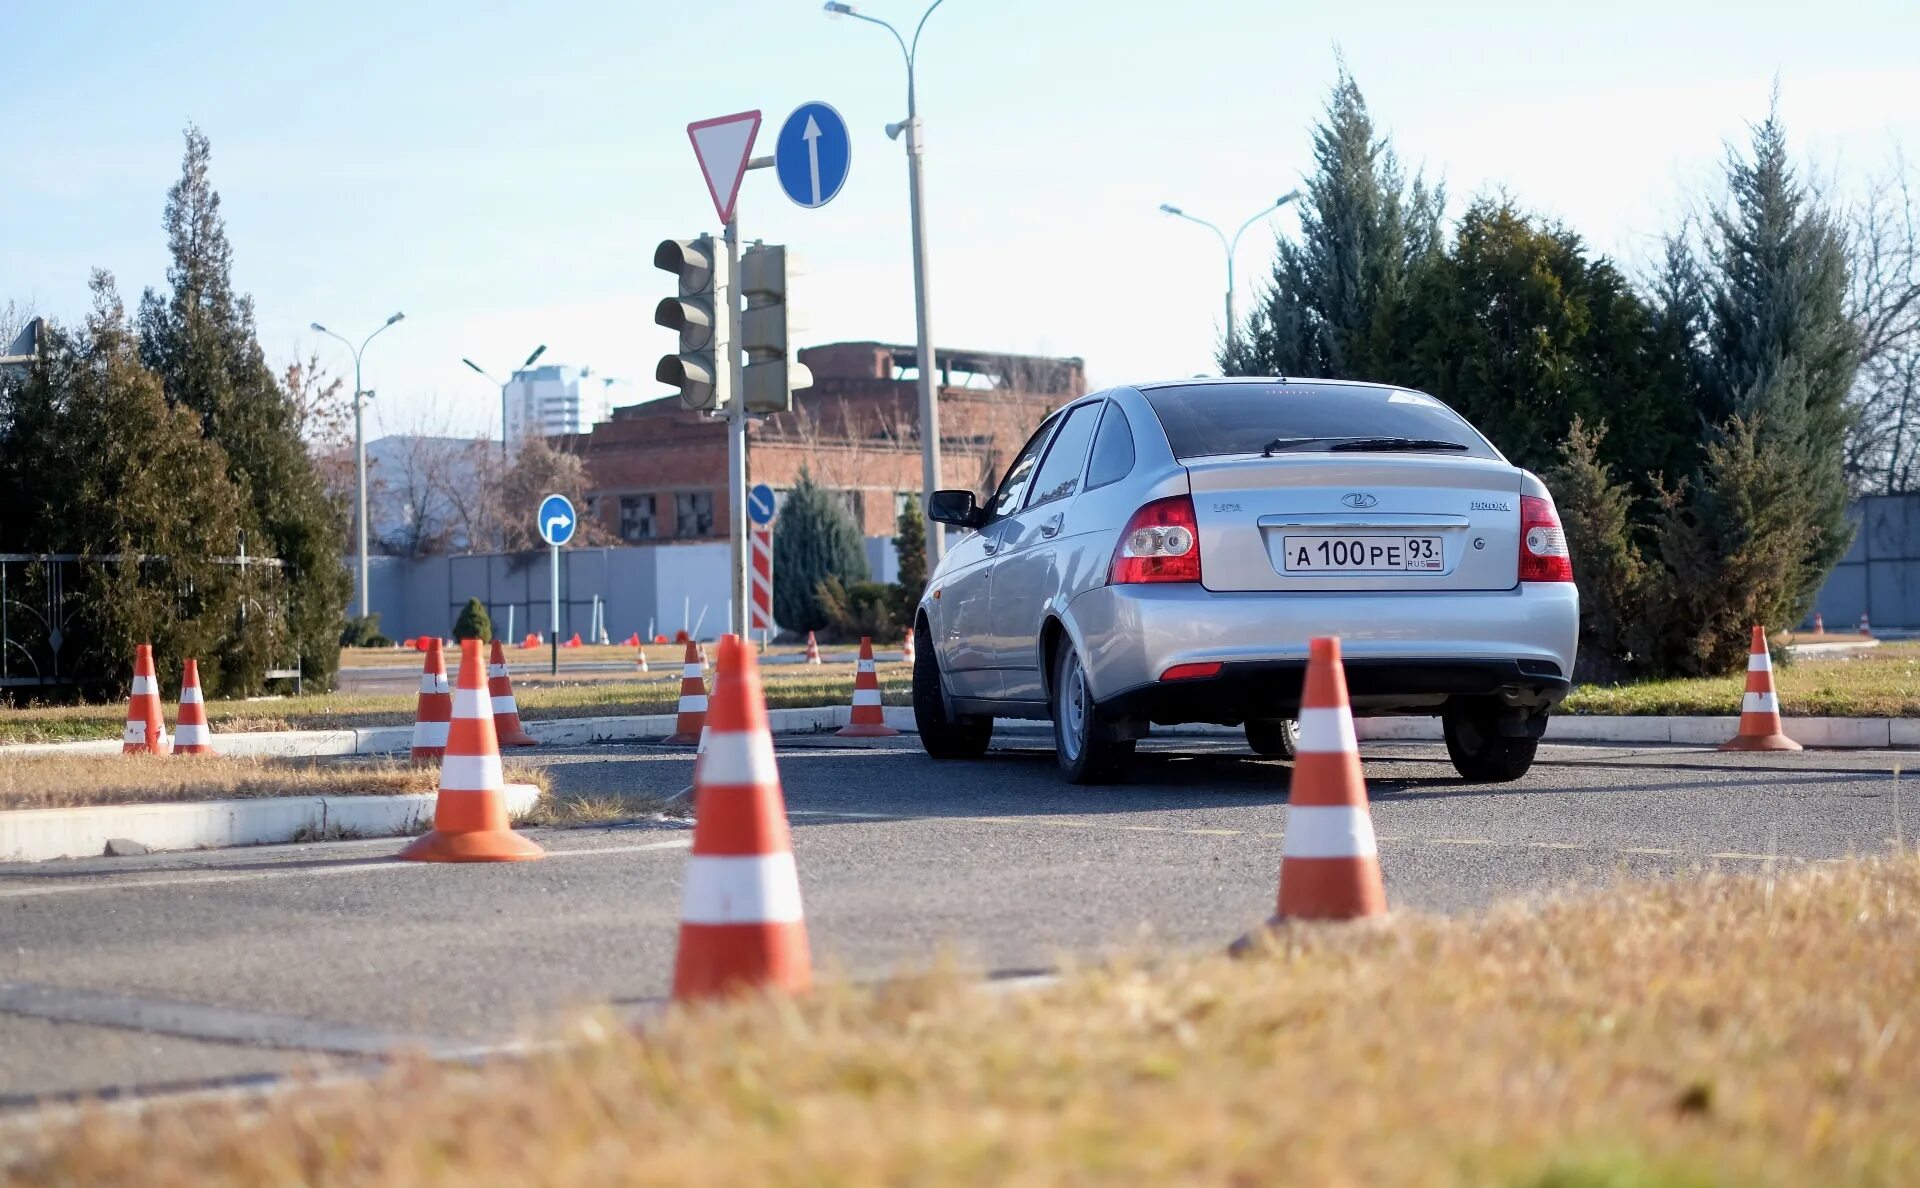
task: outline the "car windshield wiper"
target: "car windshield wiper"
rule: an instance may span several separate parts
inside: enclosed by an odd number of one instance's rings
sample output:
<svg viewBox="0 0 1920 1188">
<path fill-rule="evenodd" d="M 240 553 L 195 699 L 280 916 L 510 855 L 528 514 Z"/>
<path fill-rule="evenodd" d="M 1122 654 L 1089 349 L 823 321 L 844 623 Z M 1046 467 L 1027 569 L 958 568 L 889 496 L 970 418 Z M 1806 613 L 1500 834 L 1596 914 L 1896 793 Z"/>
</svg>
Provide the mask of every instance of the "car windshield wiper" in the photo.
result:
<svg viewBox="0 0 1920 1188">
<path fill-rule="evenodd" d="M 1271 441 L 1263 448 L 1262 453 L 1263 457 L 1270 457 L 1277 451 L 1287 450 L 1302 446 L 1315 444 L 1339 439 L 1323 437 L 1289 437 L 1277 438 Z"/>
<path fill-rule="evenodd" d="M 1344 439 L 1329 446 L 1328 451 L 1426 451 L 1430 450 L 1465 451 L 1471 449 L 1466 444 L 1440 439 L 1394 437 L 1365 437 Z"/>
</svg>

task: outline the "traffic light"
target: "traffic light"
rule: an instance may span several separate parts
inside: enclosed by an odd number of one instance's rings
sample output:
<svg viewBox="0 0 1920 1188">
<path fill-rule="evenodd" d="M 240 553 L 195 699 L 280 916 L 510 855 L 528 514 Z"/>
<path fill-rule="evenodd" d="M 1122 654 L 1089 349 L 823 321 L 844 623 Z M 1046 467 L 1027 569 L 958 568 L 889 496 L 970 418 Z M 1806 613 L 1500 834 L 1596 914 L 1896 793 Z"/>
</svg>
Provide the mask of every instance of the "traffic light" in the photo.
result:
<svg viewBox="0 0 1920 1188">
<path fill-rule="evenodd" d="M 678 387 L 683 407 L 710 411 L 724 406 L 730 395 L 730 351 L 726 302 L 733 295 L 724 245 L 705 235 L 689 240 L 664 240 L 656 247 L 654 265 L 678 277 L 677 296 L 663 299 L 656 308 L 654 322 L 679 332 L 678 352 L 661 357 L 655 372 L 657 381 Z"/>
<path fill-rule="evenodd" d="M 754 243 L 742 253 L 740 287 L 746 301 L 741 324 L 745 359 L 743 371 L 745 406 L 748 412 L 770 413 L 792 409 L 791 392 L 813 386 L 809 368 L 796 361 L 789 331 L 787 254 L 785 246 Z"/>
</svg>

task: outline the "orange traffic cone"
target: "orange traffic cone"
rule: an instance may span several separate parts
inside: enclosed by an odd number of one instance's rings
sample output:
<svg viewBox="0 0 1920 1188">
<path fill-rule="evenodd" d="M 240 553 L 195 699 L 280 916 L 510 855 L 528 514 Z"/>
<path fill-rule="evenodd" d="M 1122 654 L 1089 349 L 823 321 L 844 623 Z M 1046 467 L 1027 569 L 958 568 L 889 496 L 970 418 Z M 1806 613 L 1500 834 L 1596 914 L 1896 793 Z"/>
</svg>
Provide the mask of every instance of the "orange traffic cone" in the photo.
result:
<svg viewBox="0 0 1920 1188">
<path fill-rule="evenodd" d="M 805 664 L 818 666 L 823 663 L 814 631 L 808 631 L 805 654 Z"/>
<path fill-rule="evenodd" d="M 897 735 L 898 731 L 885 724 L 870 637 L 862 637 L 851 706 L 850 723 L 838 731 L 836 735 L 846 737 L 883 737 Z"/>
<path fill-rule="evenodd" d="M 173 754 L 213 754 L 210 731 L 207 721 L 203 695 L 194 658 L 184 659 L 178 716 L 172 749 Z"/>
<path fill-rule="evenodd" d="M 722 642 L 708 749 L 695 778 L 699 805 L 683 892 L 682 919 L 672 996 L 682 1002 L 753 990 L 804 991 L 811 985 L 811 962 L 791 841 L 756 660 L 749 648 L 732 639 Z"/>
<path fill-rule="evenodd" d="M 127 716 L 123 731 L 123 754 L 146 753 L 164 756 L 170 753 L 171 745 L 165 730 L 150 643 L 136 645 L 135 665 Z"/>
<path fill-rule="evenodd" d="M 689 744 L 698 742 L 706 721 L 708 702 L 704 671 L 695 643 L 687 642 L 685 650 L 675 732 L 663 741 L 673 744 Z"/>
<path fill-rule="evenodd" d="M 1863 612 L 1859 619 L 1857 627 L 1857 633 L 1868 638 L 1872 638 L 1872 634 L 1869 617 L 1867 613 Z"/>
<path fill-rule="evenodd" d="M 497 741 L 500 746 L 531 746 L 539 743 L 523 729 L 512 689 L 503 644 L 496 638 L 492 642 L 488 678 L 488 684 Z"/>
<path fill-rule="evenodd" d="M 650 669 L 648 660 L 644 646 L 639 646 L 637 650 L 636 667 L 636 671 L 640 673 L 649 673 Z"/>
<path fill-rule="evenodd" d="M 538 640 L 536 634 L 532 633 L 527 633 L 519 645 L 522 650 L 530 650 L 538 647 Z"/>
<path fill-rule="evenodd" d="M 702 762 L 707 751 L 711 728 L 711 713 L 703 718 L 696 750 L 692 781 L 689 786 L 681 790 L 672 800 L 683 801 L 697 809 L 697 794 Z M 722 668 L 725 662 L 724 644 L 729 640 L 738 640 L 737 636 L 727 634 L 722 636 L 719 662 L 715 669 L 715 687 L 716 691 L 722 677 Z"/>
<path fill-rule="evenodd" d="M 1386 899 L 1337 638 L 1311 639 L 1289 795 L 1276 914 L 1269 928 L 1293 921 L 1344 921 L 1385 916 Z M 1256 943 L 1256 933 L 1235 942 L 1235 953 Z"/>
<path fill-rule="evenodd" d="M 903 662 L 910 666 L 914 664 L 916 659 L 915 644 L 915 633 L 910 626 L 904 634 L 903 655 Z"/>
<path fill-rule="evenodd" d="M 477 639 L 463 640 L 457 690 L 452 697 L 452 715 L 442 760 L 433 831 L 407 846 L 398 856 L 405 860 L 453 862 L 514 861 L 540 858 L 544 851 L 535 843 L 513 832 L 508 820 L 501 763 Z"/>
<path fill-rule="evenodd" d="M 642 642 L 638 632 L 633 632 L 625 642 L 625 646 L 634 647 L 640 647 Z"/>
<path fill-rule="evenodd" d="M 1756 624 L 1752 631 L 1746 687 L 1737 735 L 1720 746 L 1721 751 L 1800 751 L 1803 746 L 1784 735 L 1773 683 L 1771 663 L 1764 629 Z"/>
<path fill-rule="evenodd" d="M 412 763 L 421 764 L 440 759 L 447 745 L 452 700 L 444 664 L 442 645 L 438 639 L 425 638 L 425 656 L 410 755 Z"/>
<path fill-rule="evenodd" d="M 582 644 L 580 635 L 576 632 L 566 641 L 561 646 L 565 648 L 580 648 Z"/>
<path fill-rule="evenodd" d="M 1823 617 L 1816 611 L 1813 628 L 1813 634 L 1818 635 L 1824 635 L 1825 631 Z"/>
</svg>

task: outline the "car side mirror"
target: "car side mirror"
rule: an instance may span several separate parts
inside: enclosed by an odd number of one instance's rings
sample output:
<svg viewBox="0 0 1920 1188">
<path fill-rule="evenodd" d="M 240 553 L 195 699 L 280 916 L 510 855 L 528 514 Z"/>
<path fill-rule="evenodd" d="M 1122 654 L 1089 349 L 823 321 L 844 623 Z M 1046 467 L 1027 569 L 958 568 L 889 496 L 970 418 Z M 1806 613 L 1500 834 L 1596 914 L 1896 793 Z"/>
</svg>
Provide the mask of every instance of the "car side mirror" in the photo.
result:
<svg viewBox="0 0 1920 1188">
<path fill-rule="evenodd" d="M 974 492 L 970 490 L 940 490 L 933 493 L 928 503 L 927 516 L 931 521 L 967 529 L 976 529 L 984 524 L 986 517 L 984 509 L 976 505 Z"/>
</svg>

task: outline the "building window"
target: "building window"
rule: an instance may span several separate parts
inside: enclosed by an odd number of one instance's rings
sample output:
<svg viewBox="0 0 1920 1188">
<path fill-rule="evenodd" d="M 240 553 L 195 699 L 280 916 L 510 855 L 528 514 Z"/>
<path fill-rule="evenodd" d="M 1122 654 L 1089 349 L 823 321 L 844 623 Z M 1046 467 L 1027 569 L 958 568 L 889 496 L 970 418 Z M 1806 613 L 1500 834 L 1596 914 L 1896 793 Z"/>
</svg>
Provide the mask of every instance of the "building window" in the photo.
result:
<svg viewBox="0 0 1920 1188">
<path fill-rule="evenodd" d="M 676 535 L 682 537 L 705 537 L 713 535 L 714 524 L 712 491 L 696 491 L 676 493 Z"/>
<path fill-rule="evenodd" d="M 623 540 L 633 542 L 655 539 L 659 535 L 656 514 L 656 500 L 653 494 L 620 496 L 620 535 Z"/>
</svg>

